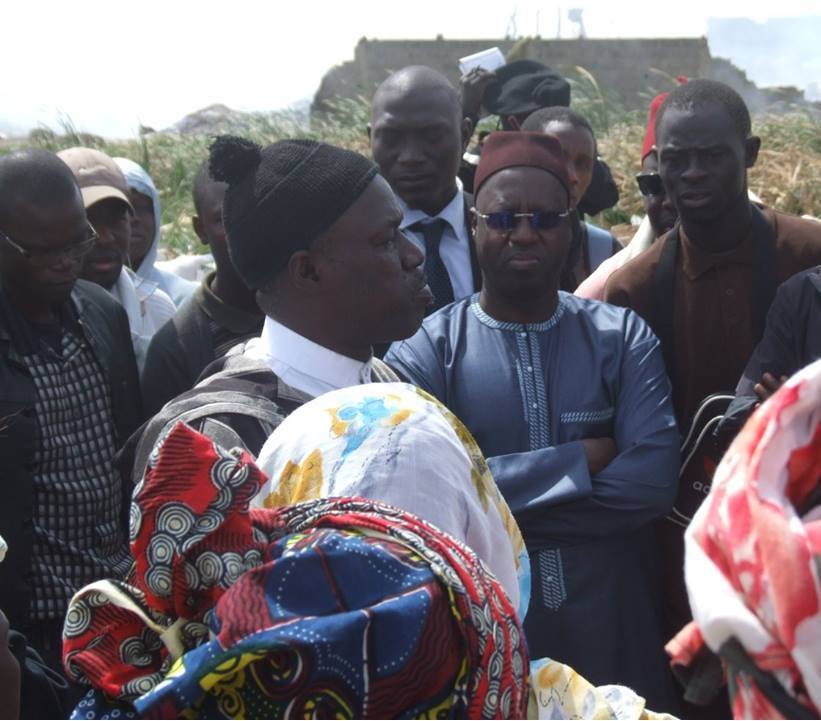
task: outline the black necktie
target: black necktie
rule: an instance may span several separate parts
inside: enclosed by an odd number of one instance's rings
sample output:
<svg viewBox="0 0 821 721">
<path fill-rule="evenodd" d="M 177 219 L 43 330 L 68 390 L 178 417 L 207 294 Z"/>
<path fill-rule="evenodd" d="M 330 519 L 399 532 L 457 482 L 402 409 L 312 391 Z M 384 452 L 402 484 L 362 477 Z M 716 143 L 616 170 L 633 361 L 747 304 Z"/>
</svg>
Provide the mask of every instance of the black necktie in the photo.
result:
<svg viewBox="0 0 821 721">
<path fill-rule="evenodd" d="M 442 235 L 448 223 L 439 217 L 430 222 L 418 222 L 412 225 L 410 229 L 416 232 L 421 232 L 424 238 L 425 246 L 425 260 L 424 273 L 429 286 L 434 296 L 434 304 L 428 308 L 428 314 L 454 301 L 453 287 L 449 276 L 440 254 L 440 246 Z"/>
</svg>

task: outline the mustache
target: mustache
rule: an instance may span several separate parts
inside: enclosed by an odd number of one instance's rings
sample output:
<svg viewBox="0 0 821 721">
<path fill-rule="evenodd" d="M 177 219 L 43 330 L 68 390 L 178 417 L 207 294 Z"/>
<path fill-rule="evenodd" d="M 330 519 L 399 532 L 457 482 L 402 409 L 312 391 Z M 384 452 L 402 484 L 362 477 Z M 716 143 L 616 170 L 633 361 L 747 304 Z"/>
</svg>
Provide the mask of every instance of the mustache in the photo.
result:
<svg viewBox="0 0 821 721">
<path fill-rule="evenodd" d="M 104 249 L 100 249 L 94 248 L 86 256 L 86 261 L 121 261 L 125 259 L 125 257 L 121 252 Z"/>
</svg>

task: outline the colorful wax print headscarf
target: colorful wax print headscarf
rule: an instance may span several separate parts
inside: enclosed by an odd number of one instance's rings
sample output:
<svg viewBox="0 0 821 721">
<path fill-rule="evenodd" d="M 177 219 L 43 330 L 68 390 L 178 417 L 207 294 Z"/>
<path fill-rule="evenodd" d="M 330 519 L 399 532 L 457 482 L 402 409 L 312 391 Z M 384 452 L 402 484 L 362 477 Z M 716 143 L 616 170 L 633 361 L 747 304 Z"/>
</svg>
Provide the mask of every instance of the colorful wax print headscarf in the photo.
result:
<svg viewBox="0 0 821 721">
<path fill-rule="evenodd" d="M 530 566 L 519 528 L 496 485 L 478 445 L 464 425 L 437 399 L 407 383 L 382 383 L 355 386 L 327 393 L 300 407 L 279 426 L 261 449 L 257 463 L 270 479 L 253 503 L 272 508 L 313 499 L 340 496 L 356 496 L 383 501 L 424 519 L 469 546 L 498 578 L 522 618 L 526 615 L 530 592 Z"/>
<path fill-rule="evenodd" d="M 512 605 L 500 585 L 470 549 L 429 524 L 401 510 L 367 499 L 325 499 L 282 508 L 248 510 L 248 502 L 266 480 L 246 453 L 226 452 L 183 424 L 175 426 L 152 455 L 144 481 L 136 488 L 131 514 L 131 547 L 136 563 L 128 582 L 102 581 L 82 589 L 72 600 L 65 623 L 64 666 L 72 681 L 89 684 L 96 690 L 75 710 L 75 717 L 99 717 L 136 709 L 142 716 L 156 718 L 265 718 L 310 717 L 363 718 L 522 718 L 526 710 L 528 659 L 523 633 Z"/>
<path fill-rule="evenodd" d="M 821 360 L 795 375 L 751 417 L 719 465 L 710 492 L 686 532 L 685 573 L 694 620 L 667 645 L 674 665 L 690 666 L 705 643 L 727 662 L 733 713 L 736 718 L 818 718 L 821 711 Z"/>
</svg>

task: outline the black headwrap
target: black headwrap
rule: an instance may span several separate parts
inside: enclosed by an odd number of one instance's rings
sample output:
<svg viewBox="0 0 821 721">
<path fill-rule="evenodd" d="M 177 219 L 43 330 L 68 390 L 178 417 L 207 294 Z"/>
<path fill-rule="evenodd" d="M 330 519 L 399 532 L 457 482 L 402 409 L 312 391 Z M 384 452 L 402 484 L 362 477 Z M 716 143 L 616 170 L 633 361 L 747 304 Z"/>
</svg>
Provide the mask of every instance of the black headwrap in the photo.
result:
<svg viewBox="0 0 821 721">
<path fill-rule="evenodd" d="M 237 271 L 249 288 L 258 289 L 264 286 L 286 267 L 293 252 L 308 248 L 313 240 L 332 225 L 362 194 L 378 171 L 373 163 L 357 153 L 313 140 L 282 140 L 263 148 L 249 140 L 225 135 L 217 138 L 210 148 L 210 171 L 213 178 L 228 184 L 223 207 L 223 218 L 228 240 L 229 253 Z"/>
<path fill-rule="evenodd" d="M 543 107 L 558 106 L 570 106 L 570 86 L 567 80 L 555 71 L 539 62 L 530 60 L 521 60 L 509 63 L 495 71 L 496 78 L 487 87 L 482 102 L 489 112 L 502 116 L 518 116 L 527 115 Z"/>
</svg>

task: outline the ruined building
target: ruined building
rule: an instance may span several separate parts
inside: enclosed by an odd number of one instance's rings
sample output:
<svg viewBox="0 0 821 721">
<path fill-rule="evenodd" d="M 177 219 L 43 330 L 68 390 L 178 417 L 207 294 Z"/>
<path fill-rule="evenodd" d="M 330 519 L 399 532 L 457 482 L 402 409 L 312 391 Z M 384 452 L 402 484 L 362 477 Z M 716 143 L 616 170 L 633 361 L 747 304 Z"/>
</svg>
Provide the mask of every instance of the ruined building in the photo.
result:
<svg viewBox="0 0 821 721">
<path fill-rule="evenodd" d="M 457 84 L 459 79 L 458 58 L 496 46 L 509 58 L 537 60 L 560 71 L 572 78 L 579 66 L 590 72 L 608 97 L 629 110 L 646 108 L 649 96 L 672 87 L 675 76 L 713 77 L 729 84 L 739 91 L 753 109 L 804 103 L 803 93 L 795 88 L 759 89 L 737 68 L 728 61 L 712 58 L 706 38 L 646 39 L 555 39 L 530 38 L 517 40 L 448 40 L 441 37 L 434 40 L 360 40 L 354 51 L 354 59 L 333 68 L 325 75 L 314 98 L 312 111 L 322 112 L 334 98 L 370 98 L 376 86 L 392 72 L 407 65 L 420 64 L 436 68 Z"/>
</svg>

